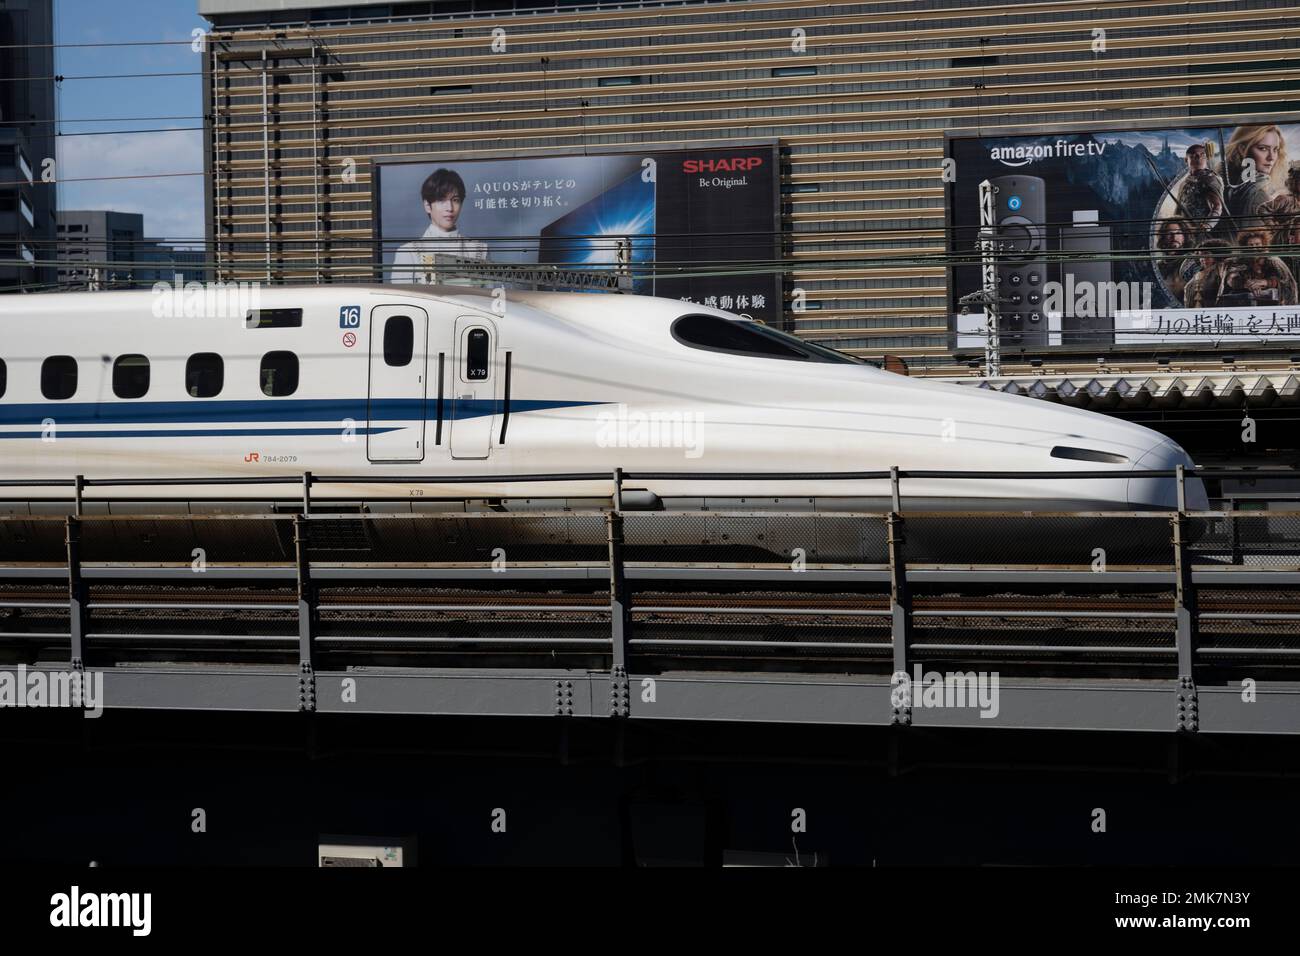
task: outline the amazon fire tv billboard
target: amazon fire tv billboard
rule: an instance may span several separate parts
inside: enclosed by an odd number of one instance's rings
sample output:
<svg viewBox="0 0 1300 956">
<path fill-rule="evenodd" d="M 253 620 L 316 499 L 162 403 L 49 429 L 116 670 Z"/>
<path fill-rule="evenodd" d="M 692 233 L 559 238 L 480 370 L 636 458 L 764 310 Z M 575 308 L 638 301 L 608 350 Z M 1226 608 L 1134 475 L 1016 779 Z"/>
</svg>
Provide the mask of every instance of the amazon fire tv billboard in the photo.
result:
<svg viewBox="0 0 1300 956">
<path fill-rule="evenodd" d="M 459 158 L 375 163 L 378 254 L 386 281 L 496 285 L 492 280 L 474 280 L 456 260 L 522 267 L 534 266 L 596 271 L 626 261 L 635 293 L 681 299 L 743 314 L 779 327 L 783 308 L 780 272 L 748 273 L 748 264 L 780 259 L 779 155 L 775 143 L 661 151 L 628 151 L 504 158 Z M 689 270 L 713 275 L 688 276 Z"/>
<path fill-rule="evenodd" d="M 959 299 L 983 287 L 978 248 L 981 181 L 991 182 L 1000 255 L 996 271 L 1001 315 L 999 334 L 1003 352 L 1047 347 L 1236 342 L 1294 344 L 1300 340 L 1300 124 L 1264 120 L 1222 126 L 1165 126 L 1143 129 L 1093 129 L 1045 135 L 1014 135 L 1003 132 L 948 137 L 946 149 L 950 310 L 958 347 L 982 345 L 983 309 L 968 304 L 969 314 L 961 317 Z"/>
</svg>

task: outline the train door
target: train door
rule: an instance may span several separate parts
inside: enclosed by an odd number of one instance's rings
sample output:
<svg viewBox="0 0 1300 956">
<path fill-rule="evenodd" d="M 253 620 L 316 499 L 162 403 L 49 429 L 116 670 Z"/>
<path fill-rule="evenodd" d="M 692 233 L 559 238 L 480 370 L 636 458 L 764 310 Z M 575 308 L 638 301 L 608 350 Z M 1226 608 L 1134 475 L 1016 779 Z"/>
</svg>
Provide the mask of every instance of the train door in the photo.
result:
<svg viewBox="0 0 1300 956">
<path fill-rule="evenodd" d="M 454 459 L 485 459 L 489 457 L 493 424 L 496 417 L 495 384 L 495 369 L 496 329 L 492 322 L 478 317 L 462 316 L 455 321 L 455 356 L 449 387 L 454 398 L 451 428 L 451 454 Z"/>
<path fill-rule="evenodd" d="M 370 325 L 369 378 L 367 411 L 367 454 L 370 461 L 399 461 L 418 462 L 424 459 L 427 331 L 427 312 L 417 307 L 384 305 L 373 308 Z"/>
</svg>

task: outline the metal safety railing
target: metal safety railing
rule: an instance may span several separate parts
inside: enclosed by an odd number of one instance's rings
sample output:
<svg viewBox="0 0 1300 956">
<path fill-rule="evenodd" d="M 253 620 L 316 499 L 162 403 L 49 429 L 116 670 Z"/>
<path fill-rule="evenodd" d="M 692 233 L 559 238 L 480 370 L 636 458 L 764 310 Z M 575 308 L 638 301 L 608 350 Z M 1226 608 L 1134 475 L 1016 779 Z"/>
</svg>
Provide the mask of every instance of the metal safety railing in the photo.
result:
<svg viewBox="0 0 1300 956">
<path fill-rule="evenodd" d="M 1173 478 L 1177 481 L 1179 508 L 1185 508 L 1187 477 L 1209 479 L 1288 476 L 1283 472 L 1236 469 L 1194 469 L 1189 471 L 1180 466 L 1174 469 L 1157 470 L 1061 471 L 1017 471 L 907 470 L 896 467 L 873 471 L 765 472 L 716 472 L 626 471 L 618 468 L 605 472 L 463 475 L 320 475 L 307 471 L 293 475 L 130 478 L 90 478 L 80 474 L 67 479 L 0 479 L 0 488 L 70 488 L 73 502 L 80 508 L 87 488 L 175 487 L 196 486 L 260 486 L 299 485 L 304 512 L 310 512 L 313 486 L 337 484 L 385 485 L 530 484 L 608 480 L 615 510 L 622 510 L 621 494 L 627 481 L 890 481 L 893 510 L 901 511 L 904 480 L 1061 480 L 1065 481 L 1134 478 Z"/>
<path fill-rule="evenodd" d="M 1185 484 L 1184 470 L 1123 472 L 910 472 L 895 468 L 883 472 L 821 473 L 825 479 L 889 479 L 891 509 L 882 513 L 648 512 L 622 509 L 623 483 L 650 480 L 794 480 L 810 474 L 632 472 L 436 477 L 277 476 L 271 479 L 76 479 L 58 482 L 4 481 L 4 487 L 72 487 L 78 507 L 66 516 L 0 518 L 0 545 L 17 550 L 4 525 L 63 530 L 61 561 L 10 569 L 14 553 L 0 557 L 0 582 L 19 576 L 65 581 L 67 599 L 0 597 L 0 609 L 67 610 L 67 633 L 0 630 L 0 638 L 66 638 L 73 668 L 84 668 L 88 648 L 138 640 L 142 633 L 96 628 L 90 618 L 108 611 L 253 613 L 276 620 L 297 633 L 221 633 L 225 642 L 296 647 L 306 709 L 313 709 L 309 689 L 321 654 L 345 645 L 476 648 L 491 645 L 598 651 L 607 658 L 617 701 L 634 655 L 689 656 L 695 653 L 789 652 L 873 655 L 897 674 L 924 659 L 987 654 L 1166 661 L 1189 690 L 1199 664 L 1264 658 L 1289 667 L 1300 657 L 1300 613 L 1286 608 L 1300 592 L 1300 512 L 1188 513 L 1184 493 L 1176 510 L 1147 512 L 952 515 L 904 511 L 903 481 L 913 478 L 1173 478 Z M 609 479 L 612 507 L 604 510 L 529 513 L 313 514 L 311 487 L 334 483 L 546 482 Z M 208 582 L 276 581 L 291 589 L 274 600 L 103 600 L 88 593 L 93 583 L 150 579 L 177 556 L 169 551 L 152 563 L 122 550 L 122 529 L 141 525 L 196 528 L 235 521 L 235 539 L 251 541 L 270 528 L 266 553 L 207 554 Z M 86 486 L 301 483 L 300 514 L 86 516 L 81 505 Z M 1078 562 L 959 561 L 965 538 L 997 546 L 997 534 L 1044 539 L 1067 539 L 1079 520 L 1141 540 L 1129 565 L 1080 568 Z M 567 573 L 600 586 L 596 596 L 564 605 L 511 594 L 489 603 L 439 594 L 395 601 L 325 594 L 322 589 L 390 582 L 562 580 Z M 1113 580 L 1158 589 L 1156 598 L 1130 609 L 1052 605 L 1051 599 L 997 596 L 945 607 L 934 583 L 1009 591 L 1029 585 L 1095 585 Z M 1242 522 L 1277 527 L 1279 561 L 1244 562 L 1260 542 L 1234 533 Z M 389 632 L 363 635 L 321 627 L 350 615 L 373 615 Z M 462 633 L 419 625 L 448 618 L 506 622 L 492 633 Z M 556 632 L 545 636 L 510 630 L 510 615 L 556 616 Z M 500 575 L 485 557 L 498 547 L 540 560 Z M 1222 597 L 1235 588 L 1255 588 L 1265 579 L 1283 595 L 1276 603 Z M 852 607 L 794 592 L 809 581 L 847 591 Z M 664 597 L 664 581 L 686 581 L 706 595 L 695 605 Z M 369 551 L 336 547 L 342 533 L 360 522 Z M 718 594 L 723 582 L 769 592 L 771 600 Z M 801 570 L 789 566 L 798 541 L 817 546 Z M 212 640 L 212 633 L 143 634 L 148 639 Z M 419 561 L 392 560 L 411 541 L 423 542 Z M 518 543 L 519 532 L 545 531 L 532 553 Z M 546 521 L 563 522 L 563 538 L 547 537 Z M 1245 635 L 1226 627 L 1244 619 L 1254 623 Z M 929 561 L 925 546 L 949 560 Z M 1221 611 L 1234 600 L 1249 610 Z M 1199 478 L 1241 472 L 1197 472 Z"/>
</svg>

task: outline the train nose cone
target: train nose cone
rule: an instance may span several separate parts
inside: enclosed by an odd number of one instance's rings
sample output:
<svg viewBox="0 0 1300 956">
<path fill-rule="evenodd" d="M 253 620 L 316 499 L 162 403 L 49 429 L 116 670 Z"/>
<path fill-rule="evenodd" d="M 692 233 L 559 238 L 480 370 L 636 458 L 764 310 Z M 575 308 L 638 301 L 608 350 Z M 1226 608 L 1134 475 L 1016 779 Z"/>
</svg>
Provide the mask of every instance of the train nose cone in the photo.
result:
<svg viewBox="0 0 1300 956">
<path fill-rule="evenodd" d="M 1176 444 L 1167 440 L 1158 444 L 1139 458 L 1133 465 L 1134 471 L 1173 471 L 1179 465 L 1183 465 L 1185 470 L 1186 509 L 1190 511 L 1203 511 L 1209 508 L 1208 497 L 1203 481 L 1194 475 L 1194 463 L 1188 454 Z M 1129 479 L 1127 495 L 1130 507 L 1138 510 L 1149 508 L 1176 509 L 1178 502 L 1176 477 L 1156 478 L 1133 477 Z"/>
</svg>

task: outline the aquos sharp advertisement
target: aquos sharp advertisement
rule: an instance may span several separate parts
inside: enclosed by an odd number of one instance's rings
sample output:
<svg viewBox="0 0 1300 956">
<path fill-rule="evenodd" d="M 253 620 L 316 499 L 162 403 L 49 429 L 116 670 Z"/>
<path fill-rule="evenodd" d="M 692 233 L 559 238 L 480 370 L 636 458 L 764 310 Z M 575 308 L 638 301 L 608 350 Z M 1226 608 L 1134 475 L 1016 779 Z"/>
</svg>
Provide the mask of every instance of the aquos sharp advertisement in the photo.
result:
<svg viewBox="0 0 1300 956">
<path fill-rule="evenodd" d="M 949 138 L 946 169 L 949 228 L 948 250 L 956 262 L 951 271 L 950 308 L 958 348 L 984 345 L 984 306 L 967 302 L 968 315 L 961 315 L 961 299 L 983 288 L 978 242 L 982 219 L 992 219 L 1000 252 L 995 269 L 1000 312 L 999 337 L 1002 351 L 1060 346 L 1252 342 L 1300 343 L 1297 277 L 1300 272 L 1300 124 L 1259 121 L 1237 125 L 1082 131 L 1047 135 L 991 135 Z M 981 216 L 981 182 L 992 185 L 992 214 Z"/>
<path fill-rule="evenodd" d="M 388 163 L 376 163 L 379 252 L 387 282 L 490 285 L 509 284 L 475 277 L 475 267 L 552 268 L 593 273 L 617 267 L 630 276 L 633 293 L 674 298 L 738 313 L 775 325 L 781 323 L 782 299 L 779 271 L 753 272 L 751 263 L 772 263 L 779 258 L 779 174 L 777 146 L 762 145 L 652 152 L 648 151 Z"/>
</svg>

